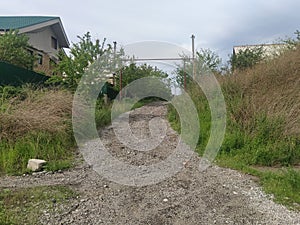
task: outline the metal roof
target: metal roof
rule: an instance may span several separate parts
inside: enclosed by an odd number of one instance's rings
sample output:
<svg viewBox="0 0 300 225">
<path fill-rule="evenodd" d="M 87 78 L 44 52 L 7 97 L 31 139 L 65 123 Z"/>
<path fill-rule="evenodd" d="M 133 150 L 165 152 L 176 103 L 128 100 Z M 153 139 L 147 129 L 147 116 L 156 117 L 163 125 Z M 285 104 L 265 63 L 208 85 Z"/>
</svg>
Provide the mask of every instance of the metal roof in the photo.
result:
<svg viewBox="0 0 300 225">
<path fill-rule="evenodd" d="M 60 17 L 46 16 L 0 16 L 0 31 L 17 30 L 19 30 L 20 33 L 24 33 L 29 32 L 33 30 L 39 29 L 46 26 L 51 26 L 53 30 L 57 33 L 59 41 L 62 47 L 68 48 L 69 46 L 69 42 L 60 19 Z"/>
<path fill-rule="evenodd" d="M 55 19 L 59 19 L 59 17 L 39 16 L 0 16 L 0 30 L 7 31 L 5 30 L 10 30 L 19 29 L 31 26 L 49 21 Z"/>
</svg>

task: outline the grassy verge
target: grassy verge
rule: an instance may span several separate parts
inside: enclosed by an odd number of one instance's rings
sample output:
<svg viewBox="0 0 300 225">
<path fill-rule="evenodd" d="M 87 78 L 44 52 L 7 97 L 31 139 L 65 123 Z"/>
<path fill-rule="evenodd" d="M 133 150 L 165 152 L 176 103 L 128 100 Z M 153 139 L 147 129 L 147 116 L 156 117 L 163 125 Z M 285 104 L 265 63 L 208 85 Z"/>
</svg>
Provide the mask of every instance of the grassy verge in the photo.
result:
<svg viewBox="0 0 300 225">
<path fill-rule="evenodd" d="M 76 146 L 71 125 L 72 93 L 65 90 L 57 89 L 49 89 L 29 86 L 17 87 L 5 86 L 7 87 L 0 87 L 0 175 L 6 174 L 17 175 L 29 172 L 26 168 L 28 159 L 33 158 L 45 159 L 47 162 L 45 169 L 50 171 L 54 171 L 68 168 L 73 165 Z M 95 121 L 98 129 L 111 123 L 111 110 L 112 104 L 105 105 L 102 98 L 97 99 L 95 114 Z M 151 98 L 139 100 L 132 108 L 138 108 L 157 99 Z"/>
<path fill-rule="evenodd" d="M 259 183 L 262 187 L 265 192 L 274 196 L 275 201 L 284 205 L 292 209 L 300 211 L 300 170 L 296 168 L 290 167 L 273 168 L 267 167 L 256 167 L 250 166 L 242 162 L 237 160 L 230 157 L 220 157 L 215 161 L 220 166 L 238 170 L 244 173 L 249 174 L 255 176 L 259 179 Z"/>
<path fill-rule="evenodd" d="M 222 77 L 218 77 L 225 99 L 227 107 L 227 123 L 226 132 L 223 144 L 216 159 L 217 164 L 226 167 L 232 168 L 258 177 L 262 186 L 267 193 L 271 193 L 275 196 L 275 200 L 288 206 L 299 209 L 300 199 L 300 172 L 297 168 L 300 163 L 300 113 L 299 76 L 300 49 L 298 48 L 280 57 L 261 64 L 252 69 L 235 74 Z M 197 151 L 202 154 L 208 140 L 210 128 L 210 113 L 208 104 L 203 93 L 199 90 L 193 84 L 189 84 L 188 91 L 194 102 L 198 111 L 201 129 Z M 173 107 L 169 107 L 169 119 L 172 125 L 175 130 L 180 130 L 180 120 Z"/>
<path fill-rule="evenodd" d="M 27 86 L 21 87 L 11 87 L 8 86 L 0 88 L 0 174 L 12 174 L 16 175 L 28 172 L 26 168 L 28 159 L 33 158 L 39 158 L 47 161 L 46 169 L 53 171 L 67 168 L 71 166 L 74 160 L 75 144 L 71 128 L 71 116 L 72 94 L 64 90 L 39 88 Z"/>
<path fill-rule="evenodd" d="M 43 159 L 47 161 L 45 169 L 50 171 L 54 171 L 67 168 L 71 166 L 74 160 L 74 142 L 71 135 L 66 133 L 56 134 L 55 135 L 44 132 L 39 132 L 37 133 L 30 133 L 13 141 L 8 140 L 4 140 L 0 142 L 0 171 L 5 174 L 11 174 L 15 175 L 22 174 L 28 172 L 27 167 L 28 159 L 33 158 Z"/>
<path fill-rule="evenodd" d="M 238 170 L 244 173 L 258 177 L 261 185 L 266 193 L 273 194 L 276 201 L 285 205 L 293 209 L 300 210 L 300 170 L 293 169 L 293 166 L 299 163 L 300 150 L 299 139 L 295 138 L 280 138 L 272 133 L 277 131 L 270 123 L 274 125 L 273 123 L 264 121 L 257 125 L 260 131 L 252 138 L 250 134 L 241 132 L 236 128 L 234 129 L 229 125 L 227 129 L 226 136 L 222 147 L 216 159 L 216 163 L 221 166 Z M 206 111 L 205 113 L 199 113 L 201 128 L 198 146 L 196 150 L 201 155 L 203 152 L 208 139 L 209 131 L 208 119 L 209 115 Z M 180 132 L 180 120 L 174 108 L 170 106 L 168 116 L 171 126 L 176 130 Z M 276 167 L 273 171 L 263 170 L 255 167 L 258 166 L 267 168 Z M 260 129 L 264 129 L 263 133 Z M 270 134 L 270 128 L 272 131 Z M 283 169 L 277 169 L 278 167 Z"/>
<path fill-rule="evenodd" d="M 7 189 L 1 190 L 0 195 L 0 224 L 3 225 L 26 224 L 38 224 L 38 219 L 44 211 L 51 212 L 54 210 L 54 206 L 59 204 L 63 204 L 70 199 L 76 197 L 76 194 L 70 189 L 66 187 L 62 186 L 53 186 L 47 187 L 44 186 L 40 187 L 13 190 Z"/>
</svg>

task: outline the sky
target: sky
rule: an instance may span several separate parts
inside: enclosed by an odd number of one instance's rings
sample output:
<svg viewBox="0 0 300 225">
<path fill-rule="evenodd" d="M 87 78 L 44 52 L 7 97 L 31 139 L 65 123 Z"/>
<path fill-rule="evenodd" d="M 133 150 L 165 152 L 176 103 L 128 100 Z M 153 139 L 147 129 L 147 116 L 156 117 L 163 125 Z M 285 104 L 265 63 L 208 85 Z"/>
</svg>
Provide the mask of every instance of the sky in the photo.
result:
<svg viewBox="0 0 300 225">
<path fill-rule="evenodd" d="M 195 49 L 208 48 L 220 55 L 225 63 L 228 59 L 228 55 L 232 53 L 232 47 L 238 45 L 275 43 L 280 38 L 295 37 L 294 32 L 300 28 L 300 0 L 209 0 L 205 1 L 197 0 L 151 0 L 146 1 L 140 0 L 117 0 L 113 1 L 93 0 L 50 0 L 46 1 L 36 0 L 0 0 L 0 16 L 36 15 L 49 16 L 60 16 L 69 40 L 72 44 L 78 42 L 77 35 L 81 36 L 89 31 L 94 39 L 107 38 L 107 43 L 117 42 L 119 47 L 141 41 L 157 41 L 168 42 L 191 50 L 191 35 L 195 34 Z"/>
</svg>

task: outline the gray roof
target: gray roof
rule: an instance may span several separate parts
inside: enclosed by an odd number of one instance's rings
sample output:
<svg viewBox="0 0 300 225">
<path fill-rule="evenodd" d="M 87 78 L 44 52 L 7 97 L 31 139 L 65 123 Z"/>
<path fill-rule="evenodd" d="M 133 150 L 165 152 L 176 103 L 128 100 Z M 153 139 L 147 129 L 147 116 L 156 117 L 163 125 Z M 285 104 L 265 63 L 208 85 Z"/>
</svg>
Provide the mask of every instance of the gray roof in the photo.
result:
<svg viewBox="0 0 300 225">
<path fill-rule="evenodd" d="M 69 46 L 69 42 L 68 40 L 60 19 L 59 17 L 49 16 L 0 16 L 0 31 L 17 30 L 21 31 L 19 32 L 22 33 L 27 31 L 24 31 L 31 28 L 33 29 L 37 27 L 38 26 L 49 26 L 49 24 L 53 24 L 51 25 L 53 29 L 59 36 L 58 38 L 60 42 L 62 47 L 64 47 L 68 48 Z"/>
</svg>

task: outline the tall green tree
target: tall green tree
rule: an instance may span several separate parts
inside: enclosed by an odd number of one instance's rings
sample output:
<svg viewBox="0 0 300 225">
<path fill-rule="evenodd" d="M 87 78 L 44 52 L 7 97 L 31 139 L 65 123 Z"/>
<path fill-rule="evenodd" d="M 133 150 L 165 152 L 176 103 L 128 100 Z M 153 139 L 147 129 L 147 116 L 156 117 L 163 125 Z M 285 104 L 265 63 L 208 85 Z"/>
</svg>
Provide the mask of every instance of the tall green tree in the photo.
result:
<svg viewBox="0 0 300 225">
<path fill-rule="evenodd" d="M 29 39 L 26 35 L 22 34 L 18 34 L 20 33 L 16 30 L 10 30 L 10 31 L 4 33 L 4 34 L 0 35 L 0 60 L 26 69 L 31 69 L 33 68 L 35 57 L 29 52 L 28 48 L 30 47 L 28 41 Z"/>
</svg>

